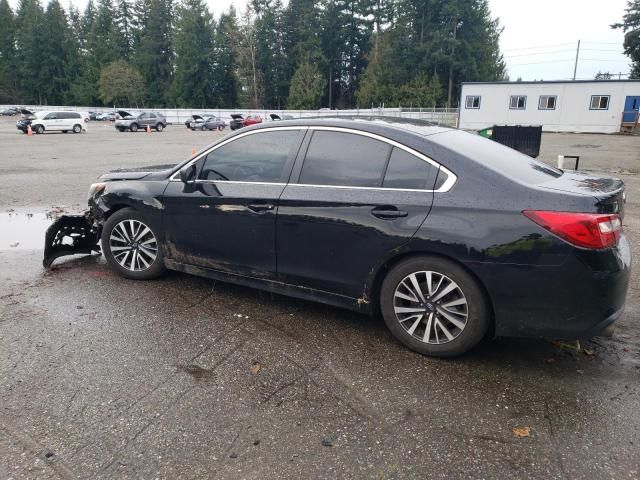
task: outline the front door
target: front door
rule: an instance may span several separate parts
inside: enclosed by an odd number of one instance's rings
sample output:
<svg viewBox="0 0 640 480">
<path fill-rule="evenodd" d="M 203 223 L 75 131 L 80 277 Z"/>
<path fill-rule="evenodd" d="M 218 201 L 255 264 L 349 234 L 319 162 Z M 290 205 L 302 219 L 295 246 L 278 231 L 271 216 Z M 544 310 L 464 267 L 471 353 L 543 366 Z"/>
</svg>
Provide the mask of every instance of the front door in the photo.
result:
<svg viewBox="0 0 640 480">
<path fill-rule="evenodd" d="M 363 136 L 350 131 L 316 130 L 312 135 L 302 166 L 296 165 L 294 177 L 281 197 L 277 220 L 277 241 L 278 273 L 282 281 L 359 299 L 373 268 L 395 249 L 409 241 L 426 218 L 433 202 L 433 188 L 438 172 L 438 167 L 408 151 L 379 139 Z"/>
<path fill-rule="evenodd" d="M 170 258 L 179 262 L 254 277 L 274 277 L 276 269 L 275 236 L 275 227 L 278 202 L 290 174 L 292 166 L 304 133 L 304 128 L 261 129 L 241 135 L 219 144 L 196 160 L 197 181 L 193 182 L 170 181 L 164 196 L 166 242 Z"/>
<path fill-rule="evenodd" d="M 640 110 L 640 96 L 627 96 L 626 98 L 623 116 L 623 123 L 635 123 L 638 118 L 638 113 Z"/>
</svg>

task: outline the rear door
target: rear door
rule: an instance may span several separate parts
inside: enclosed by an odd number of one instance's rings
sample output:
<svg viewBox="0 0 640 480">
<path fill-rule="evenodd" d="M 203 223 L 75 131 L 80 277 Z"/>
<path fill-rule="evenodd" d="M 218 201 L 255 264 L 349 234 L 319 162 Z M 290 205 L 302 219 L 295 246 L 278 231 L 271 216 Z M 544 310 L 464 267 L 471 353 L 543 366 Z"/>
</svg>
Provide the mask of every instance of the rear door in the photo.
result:
<svg viewBox="0 0 640 480">
<path fill-rule="evenodd" d="M 279 278 L 285 282 L 357 298 L 361 296 L 370 271 L 391 252 L 407 242 L 425 220 L 431 207 L 438 166 L 418 153 L 381 137 L 347 129 L 311 126 L 290 181 L 280 199 L 277 221 L 277 253 Z"/>
</svg>

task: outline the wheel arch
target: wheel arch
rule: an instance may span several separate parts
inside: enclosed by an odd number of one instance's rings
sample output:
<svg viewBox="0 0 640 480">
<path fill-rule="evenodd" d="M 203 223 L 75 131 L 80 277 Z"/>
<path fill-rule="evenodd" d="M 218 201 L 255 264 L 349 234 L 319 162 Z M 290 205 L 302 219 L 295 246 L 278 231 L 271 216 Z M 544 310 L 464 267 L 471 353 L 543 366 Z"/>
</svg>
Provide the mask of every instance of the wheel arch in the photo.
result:
<svg viewBox="0 0 640 480">
<path fill-rule="evenodd" d="M 453 257 L 439 253 L 430 251 L 410 251 L 399 253 L 391 257 L 379 266 L 371 276 L 368 285 L 366 296 L 370 305 L 370 309 L 371 313 L 377 316 L 381 316 L 380 307 L 380 291 L 385 277 L 393 268 L 401 262 L 410 258 L 426 256 L 437 257 L 452 262 L 463 269 L 476 281 L 486 298 L 490 311 L 490 317 L 491 321 L 487 336 L 495 336 L 496 327 L 495 322 L 495 311 L 493 299 L 485 285 L 477 274 L 465 264 Z"/>
</svg>

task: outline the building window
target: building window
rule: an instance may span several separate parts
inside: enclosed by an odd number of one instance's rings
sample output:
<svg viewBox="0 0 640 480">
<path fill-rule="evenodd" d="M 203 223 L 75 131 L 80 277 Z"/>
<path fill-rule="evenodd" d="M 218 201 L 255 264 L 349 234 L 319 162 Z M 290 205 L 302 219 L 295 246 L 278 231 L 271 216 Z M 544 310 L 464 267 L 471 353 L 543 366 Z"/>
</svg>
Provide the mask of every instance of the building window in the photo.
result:
<svg viewBox="0 0 640 480">
<path fill-rule="evenodd" d="M 545 96 L 540 96 L 539 101 L 539 107 L 538 105 L 539 110 L 556 110 L 557 96 L 551 96 L 543 95 Z"/>
<path fill-rule="evenodd" d="M 526 108 L 526 104 L 527 96 L 515 95 L 510 97 L 510 103 L 509 108 L 515 110 L 525 110 Z"/>
<path fill-rule="evenodd" d="M 610 96 L 598 95 L 592 95 L 591 98 L 590 110 L 608 110 L 609 104 Z"/>
<path fill-rule="evenodd" d="M 480 96 L 468 96 L 466 97 L 466 101 L 465 108 L 468 109 L 478 109 L 480 108 L 481 98 Z"/>
</svg>

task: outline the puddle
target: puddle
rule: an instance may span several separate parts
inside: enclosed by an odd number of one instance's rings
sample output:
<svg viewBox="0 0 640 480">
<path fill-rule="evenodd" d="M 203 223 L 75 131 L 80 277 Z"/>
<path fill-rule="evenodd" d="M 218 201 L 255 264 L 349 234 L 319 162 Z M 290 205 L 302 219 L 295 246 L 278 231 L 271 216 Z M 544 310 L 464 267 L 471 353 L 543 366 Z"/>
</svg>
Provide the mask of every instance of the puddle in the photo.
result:
<svg viewBox="0 0 640 480">
<path fill-rule="evenodd" d="M 11 212 L 9 213 L 0 213 L 0 252 L 19 250 L 44 250 L 45 232 L 56 218 L 53 214 L 39 213 L 25 213 Z"/>
</svg>

